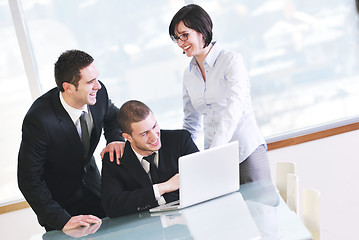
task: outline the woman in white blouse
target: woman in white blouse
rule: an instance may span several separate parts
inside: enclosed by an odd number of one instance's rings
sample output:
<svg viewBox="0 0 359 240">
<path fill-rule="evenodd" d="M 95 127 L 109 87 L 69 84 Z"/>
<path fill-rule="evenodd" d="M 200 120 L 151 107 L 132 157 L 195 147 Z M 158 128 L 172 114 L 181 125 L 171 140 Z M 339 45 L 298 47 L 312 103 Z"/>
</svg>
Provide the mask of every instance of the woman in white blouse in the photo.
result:
<svg viewBox="0 0 359 240">
<path fill-rule="evenodd" d="M 209 148 L 233 141 L 239 141 L 240 184 L 261 179 L 270 179 L 270 168 L 266 151 L 267 147 L 265 141 L 258 128 L 251 102 L 249 77 L 241 55 L 235 52 L 223 49 L 216 42 L 212 42 L 212 21 L 207 12 L 198 5 L 190 4 L 180 9 L 173 18 L 169 27 L 169 33 L 173 41 L 177 43 L 187 57 L 192 57 L 190 64 L 185 70 L 183 80 L 184 128 L 190 132 L 194 141 L 201 125 L 203 115 L 204 135 L 204 149 Z"/>
</svg>

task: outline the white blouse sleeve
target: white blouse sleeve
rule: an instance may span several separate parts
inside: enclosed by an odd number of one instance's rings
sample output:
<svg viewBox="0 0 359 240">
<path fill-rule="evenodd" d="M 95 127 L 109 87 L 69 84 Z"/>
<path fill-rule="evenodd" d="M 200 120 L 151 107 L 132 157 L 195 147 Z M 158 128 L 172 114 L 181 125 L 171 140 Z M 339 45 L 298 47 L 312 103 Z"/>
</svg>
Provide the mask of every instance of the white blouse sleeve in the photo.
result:
<svg viewBox="0 0 359 240">
<path fill-rule="evenodd" d="M 220 118 L 219 124 L 212 142 L 210 147 L 213 147 L 227 143 L 230 141 L 244 112 L 244 105 L 246 102 L 246 96 L 251 93 L 248 93 L 249 89 L 249 80 L 248 73 L 246 69 L 241 56 L 236 54 L 230 61 L 227 69 L 225 73 L 224 79 L 226 86 L 226 93 L 225 93 L 227 105 L 225 111 L 221 115 L 216 117 Z"/>
</svg>

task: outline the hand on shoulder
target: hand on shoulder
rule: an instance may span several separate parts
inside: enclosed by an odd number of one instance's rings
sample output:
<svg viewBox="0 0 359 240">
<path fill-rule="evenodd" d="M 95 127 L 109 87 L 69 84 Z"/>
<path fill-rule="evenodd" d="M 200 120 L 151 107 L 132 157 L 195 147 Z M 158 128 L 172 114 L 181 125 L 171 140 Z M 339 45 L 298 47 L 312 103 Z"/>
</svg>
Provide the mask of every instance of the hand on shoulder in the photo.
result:
<svg viewBox="0 0 359 240">
<path fill-rule="evenodd" d="M 100 154 L 102 160 L 105 154 L 105 153 L 109 153 L 109 157 L 111 162 L 115 161 L 114 160 L 114 153 L 116 153 L 116 161 L 119 166 L 120 164 L 120 159 L 122 156 L 124 152 L 125 144 L 125 142 L 118 141 L 114 141 L 114 142 L 109 143 L 102 151 Z"/>
</svg>

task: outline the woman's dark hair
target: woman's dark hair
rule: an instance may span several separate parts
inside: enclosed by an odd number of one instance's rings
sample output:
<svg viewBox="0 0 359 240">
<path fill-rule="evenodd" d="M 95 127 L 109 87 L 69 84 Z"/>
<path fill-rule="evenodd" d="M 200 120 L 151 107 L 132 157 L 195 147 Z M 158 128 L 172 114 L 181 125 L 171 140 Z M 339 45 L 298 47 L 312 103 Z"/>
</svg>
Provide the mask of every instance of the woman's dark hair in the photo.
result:
<svg viewBox="0 0 359 240">
<path fill-rule="evenodd" d="M 213 34 L 212 32 L 213 24 L 211 19 L 207 12 L 203 8 L 198 5 L 194 4 L 190 4 L 181 8 L 174 16 L 169 26 L 169 35 L 173 37 L 177 29 L 178 25 L 182 20 L 185 26 L 198 32 L 202 34 L 204 38 L 205 43 L 203 47 L 207 47 L 211 43 Z"/>
<path fill-rule="evenodd" d="M 79 81 L 81 78 L 80 70 L 90 65 L 94 60 L 89 54 L 83 51 L 79 50 L 68 50 L 63 52 L 60 56 L 55 64 L 55 69 L 54 74 L 57 87 L 62 93 L 64 90 L 62 84 L 66 82 L 73 84 L 77 89 Z"/>
</svg>

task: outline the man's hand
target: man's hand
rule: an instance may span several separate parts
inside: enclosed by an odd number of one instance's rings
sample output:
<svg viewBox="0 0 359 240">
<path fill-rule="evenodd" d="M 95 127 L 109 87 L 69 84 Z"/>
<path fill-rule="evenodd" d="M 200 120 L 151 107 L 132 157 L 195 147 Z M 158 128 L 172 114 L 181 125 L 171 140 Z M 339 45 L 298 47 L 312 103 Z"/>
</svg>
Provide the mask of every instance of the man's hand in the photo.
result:
<svg viewBox="0 0 359 240">
<path fill-rule="evenodd" d="M 90 234 L 94 234 L 100 227 L 102 223 L 101 221 L 100 223 L 96 223 L 88 226 L 75 228 L 74 229 L 64 230 L 62 231 L 67 235 L 76 238 L 78 238 L 86 236 Z"/>
<path fill-rule="evenodd" d="M 89 227 L 91 224 L 102 223 L 101 219 L 95 216 L 91 215 L 77 215 L 79 216 L 75 216 L 71 217 L 71 218 L 62 229 L 64 232 L 69 230 L 83 226 L 84 227 Z"/>
<path fill-rule="evenodd" d="M 104 157 L 105 153 L 109 152 L 110 161 L 113 162 L 114 160 L 114 152 L 116 153 L 116 157 L 117 157 L 116 161 L 119 166 L 120 164 L 120 160 L 119 160 L 122 156 L 124 151 L 125 143 L 126 142 L 115 141 L 110 143 L 102 150 L 103 151 L 99 154 L 101 155 L 101 159 Z"/>
<path fill-rule="evenodd" d="M 175 191 L 179 189 L 179 174 L 175 174 L 174 176 L 167 181 L 162 183 L 158 184 L 158 188 L 160 195 L 164 195 L 163 194 Z"/>
</svg>

